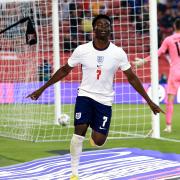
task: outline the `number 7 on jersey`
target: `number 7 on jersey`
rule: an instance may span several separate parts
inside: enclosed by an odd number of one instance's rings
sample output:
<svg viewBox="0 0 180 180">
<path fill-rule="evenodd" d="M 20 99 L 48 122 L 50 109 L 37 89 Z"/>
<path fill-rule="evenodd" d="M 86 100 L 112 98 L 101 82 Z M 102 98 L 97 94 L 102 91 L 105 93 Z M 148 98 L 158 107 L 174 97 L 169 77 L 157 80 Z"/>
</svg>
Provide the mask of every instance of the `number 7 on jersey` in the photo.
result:
<svg viewBox="0 0 180 180">
<path fill-rule="evenodd" d="M 101 73 L 101 69 L 98 68 L 96 72 L 97 76 L 97 80 L 99 80 Z"/>
</svg>

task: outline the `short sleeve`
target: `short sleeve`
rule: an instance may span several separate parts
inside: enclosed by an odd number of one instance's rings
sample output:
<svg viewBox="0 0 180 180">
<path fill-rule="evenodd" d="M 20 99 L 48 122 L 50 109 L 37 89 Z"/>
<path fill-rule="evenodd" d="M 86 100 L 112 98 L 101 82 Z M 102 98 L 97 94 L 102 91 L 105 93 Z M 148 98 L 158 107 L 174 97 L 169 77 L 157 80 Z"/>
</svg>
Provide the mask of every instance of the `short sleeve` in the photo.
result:
<svg viewBox="0 0 180 180">
<path fill-rule="evenodd" d="M 120 55 L 119 62 L 120 60 L 119 66 L 122 71 L 125 71 L 131 67 L 130 63 L 129 63 L 127 55 L 123 49 L 120 49 Z"/>
<path fill-rule="evenodd" d="M 80 63 L 80 58 L 81 60 L 80 56 L 81 58 L 80 49 L 78 46 L 73 52 L 69 59 L 68 60 L 68 65 L 71 67 L 73 67 Z"/>
</svg>

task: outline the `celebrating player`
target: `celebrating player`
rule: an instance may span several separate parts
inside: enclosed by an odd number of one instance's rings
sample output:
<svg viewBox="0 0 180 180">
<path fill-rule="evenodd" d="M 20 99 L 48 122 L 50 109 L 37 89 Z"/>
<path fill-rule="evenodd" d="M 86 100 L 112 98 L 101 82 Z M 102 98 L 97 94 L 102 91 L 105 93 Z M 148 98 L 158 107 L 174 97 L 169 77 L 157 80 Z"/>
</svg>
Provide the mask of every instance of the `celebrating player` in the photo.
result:
<svg viewBox="0 0 180 180">
<path fill-rule="evenodd" d="M 154 114 L 161 112 L 165 113 L 154 103 L 152 101 L 147 94 L 138 78 L 132 70 L 126 54 L 122 48 L 118 47 L 108 40 L 111 34 L 112 24 L 111 20 L 108 16 L 104 15 L 99 15 L 94 18 L 92 23 L 94 36 L 93 40 L 88 43 L 81 45 L 76 48 L 66 64 L 58 70 L 56 72 L 49 81 L 37 90 L 31 94 L 27 96 L 36 101 L 42 93 L 46 88 L 60 80 L 69 74 L 69 73 L 76 65 L 81 64 L 82 68 L 83 75 L 81 84 L 78 89 L 78 93 L 75 106 L 74 119 L 74 124 L 75 128 L 73 136 L 71 140 L 70 149 L 71 159 L 72 175 L 70 179 L 74 180 L 78 179 L 78 167 L 79 163 L 80 155 L 82 151 L 82 144 L 88 128 L 89 126 L 92 128 L 92 132 L 90 140 L 90 144 L 97 146 L 102 146 L 105 142 L 108 135 L 110 124 L 112 111 L 111 109 L 114 95 L 113 86 L 113 79 L 116 72 L 119 68 L 123 71 L 127 78 L 129 82 L 136 90 L 147 102 Z"/>
<path fill-rule="evenodd" d="M 163 54 L 168 53 L 170 58 L 170 69 L 168 79 L 167 89 L 167 93 L 168 97 L 166 103 L 166 128 L 163 130 L 166 132 L 171 132 L 172 130 L 172 120 L 175 94 L 176 96 L 177 92 L 177 91 L 180 86 L 180 18 L 177 18 L 174 22 L 174 26 L 175 32 L 174 34 L 167 37 L 166 37 L 162 43 L 162 44 L 158 51 L 158 57 L 159 57 Z M 140 66 L 148 61 L 149 61 L 150 57 L 146 57 L 148 58 L 142 59 L 137 58 L 133 63 L 138 67 Z"/>
</svg>

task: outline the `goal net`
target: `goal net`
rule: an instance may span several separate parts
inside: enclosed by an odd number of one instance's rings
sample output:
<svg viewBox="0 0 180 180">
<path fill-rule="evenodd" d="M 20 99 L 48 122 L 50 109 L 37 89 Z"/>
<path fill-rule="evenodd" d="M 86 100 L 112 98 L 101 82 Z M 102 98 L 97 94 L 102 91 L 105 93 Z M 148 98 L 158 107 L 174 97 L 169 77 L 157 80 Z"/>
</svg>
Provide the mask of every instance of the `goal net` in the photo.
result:
<svg viewBox="0 0 180 180">
<path fill-rule="evenodd" d="M 129 3 L 125 0 L 77 0 L 71 1 L 61 0 L 57 1 L 51 0 L 20 0 L 14 1 L 12 0 L 0 1 L 0 23 L 1 31 L 14 24 L 14 26 L 0 34 L 0 43 L 1 43 L 0 56 L 0 136 L 32 141 L 61 141 L 70 139 L 73 132 L 73 121 L 74 105 L 77 93 L 77 89 L 81 81 L 81 66 L 76 67 L 59 85 L 60 88 L 58 97 L 56 93 L 54 86 L 49 87 L 36 102 L 25 97 L 38 88 L 47 81 L 58 67 L 54 60 L 54 47 L 59 47 L 60 66 L 66 63 L 68 58 L 76 47 L 93 39 L 91 23 L 94 16 L 100 13 L 109 15 L 113 21 L 113 25 L 111 41 L 125 50 L 131 62 L 136 57 L 143 58 L 149 55 L 150 48 L 149 35 L 149 7 L 148 3 L 129 1 Z M 117 71 L 114 82 L 115 97 L 113 107 L 113 115 L 109 134 L 109 138 L 122 138 L 145 137 L 151 129 L 151 113 L 149 108 L 141 96 L 137 94 L 133 88 L 128 84 L 127 80 L 121 71 Z M 148 90 L 151 77 L 149 65 L 145 65 L 142 69 L 133 69 Z M 70 124 L 65 127 L 57 124 L 56 111 L 70 116 Z M 29 19 L 35 31 L 37 39 L 37 43 L 31 44 L 27 41 L 36 36 L 33 34 L 27 37 L 28 25 Z M 59 36 L 54 38 L 53 17 L 58 18 Z M 58 13 L 54 17 L 52 8 L 53 3 L 57 3 Z M 56 98 L 59 97 L 60 106 L 56 107 Z M 53 41 L 55 38 L 60 40 L 58 44 Z M 25 18 L 24 22 L 16 23 Z"/>
</svg>

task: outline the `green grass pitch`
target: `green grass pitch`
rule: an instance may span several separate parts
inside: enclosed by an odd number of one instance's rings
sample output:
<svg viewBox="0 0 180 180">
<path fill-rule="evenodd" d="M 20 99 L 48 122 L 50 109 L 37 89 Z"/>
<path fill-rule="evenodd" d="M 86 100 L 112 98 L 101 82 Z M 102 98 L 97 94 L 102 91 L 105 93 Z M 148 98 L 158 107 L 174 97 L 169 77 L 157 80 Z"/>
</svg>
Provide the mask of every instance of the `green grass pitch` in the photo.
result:
<svg viewBox="0 0 180 180">
<path fill-rule="evenodd" d="M 12 139 L 8 138 L 0 137 L 0 167 L 24 162 L 29 161 L 40 158 L 62 154 L 69 153 L 69 141 L 57 142 L 35 142 L 37 143 L 32 142 Z M 163 152 L 175 153 L 180 154 L 180 142 L 170 141 L 167 139 L 176 139 L 180 141 L 180 132 L 179 134 L 180 126 L 179 119 L 180 115 L 179 106 L 178 104 L 174 106 L 173 127 L 173 133 L 169 134 L 162 132 L 165 125 L 165 116 L 161 114 L 160 118 L 161 126 L 161 137 L 166 138 L 165 140 L 154 139 L 150 138 L 116 139 L 109 139 L 106 143 L 102 148 L 109 148 L 126 147 L 139 148 L 153 150 L 157 150 Z M 84 150 L 90 150 L 95 149 L 90 146 L 87 140 L 84 143 Z M 165 109 L 165 105 L 161 105 L 162 109 Z"/>
</svg>

